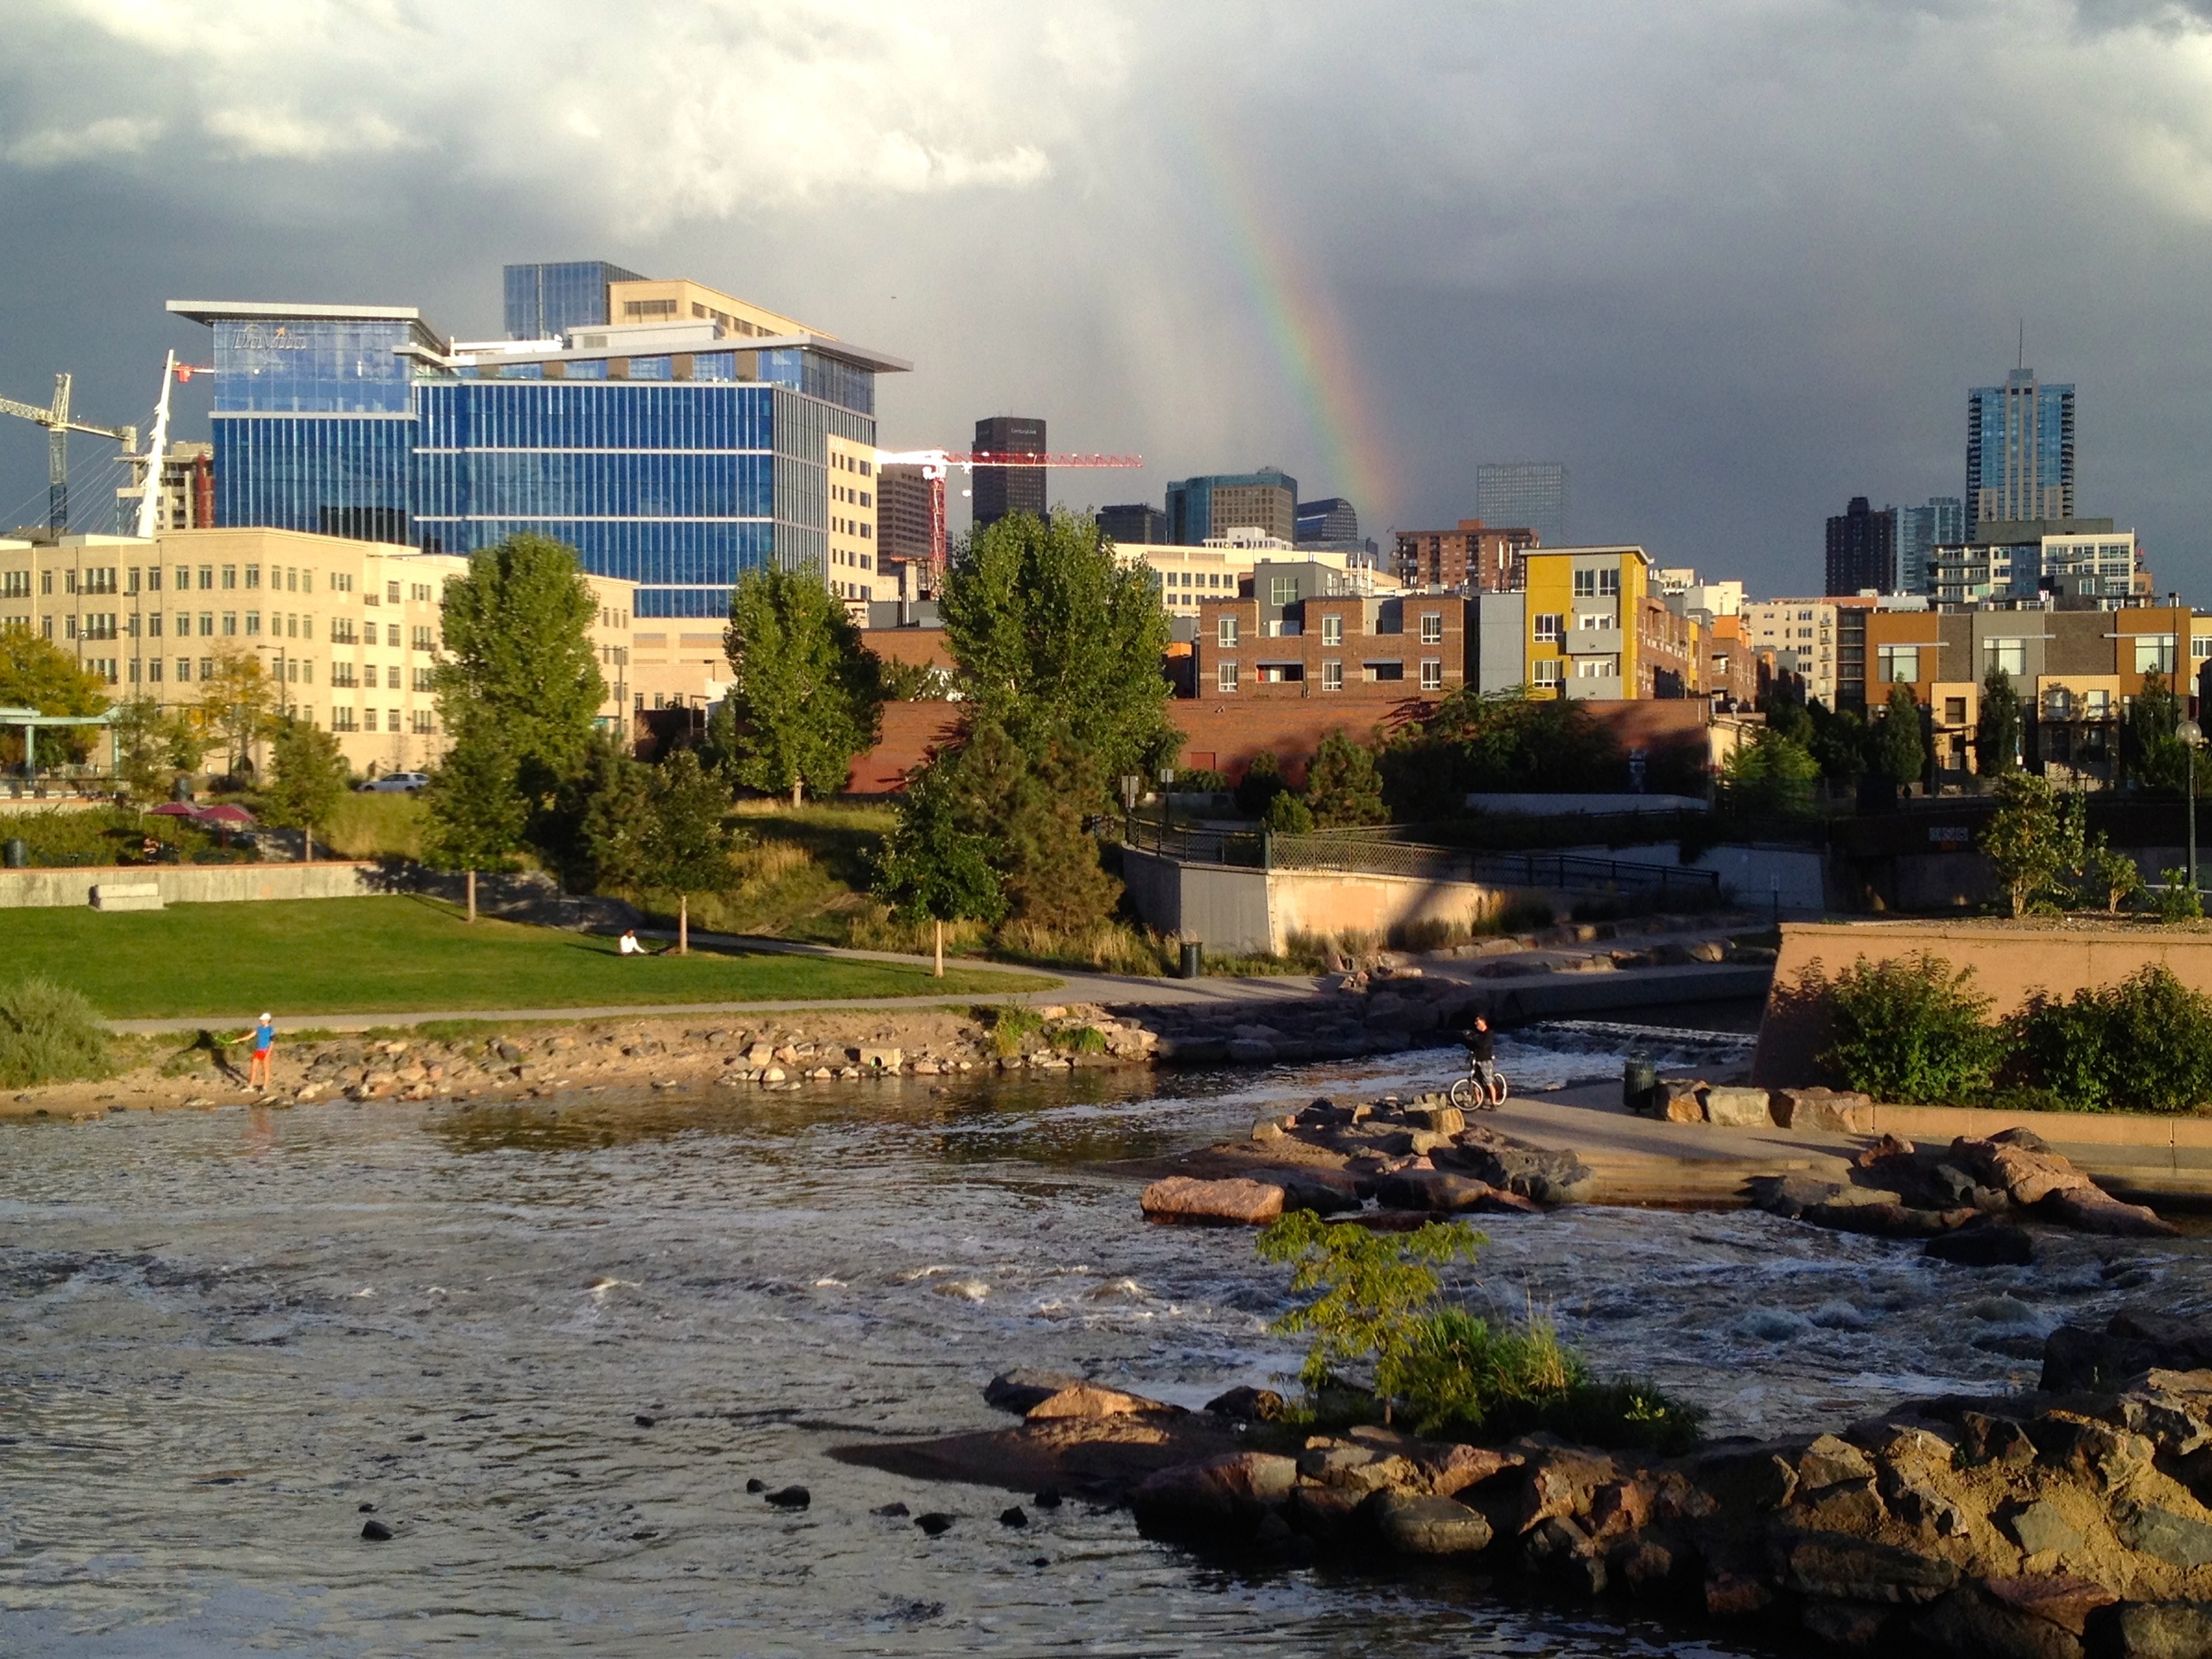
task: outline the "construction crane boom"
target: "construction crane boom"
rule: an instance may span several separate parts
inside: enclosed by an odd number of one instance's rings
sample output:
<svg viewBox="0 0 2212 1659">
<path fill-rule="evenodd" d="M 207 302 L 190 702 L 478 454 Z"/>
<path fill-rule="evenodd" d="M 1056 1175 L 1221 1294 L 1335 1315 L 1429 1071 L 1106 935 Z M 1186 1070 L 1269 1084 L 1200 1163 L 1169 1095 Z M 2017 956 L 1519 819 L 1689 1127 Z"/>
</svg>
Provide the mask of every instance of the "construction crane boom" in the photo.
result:
<svg viewBox="0 0 2212 1659">
<path fill-rule="evenodd" d="M 0 397 L 0 413 L 28 419 L 46 426 L 49 431 L 50 477 L 50 529 L 58 534 L 66 531 L 68 518 L 67 481 L 67 433 L 73 430 L 118 440 L 127 455 L 136 449 L 137 429 L 134 426 L 111 427 L 73 419 L 70 410 L 73 377 L 67 373 L 57 373 L 53 403 L 46 409 Z"/>
</svg>

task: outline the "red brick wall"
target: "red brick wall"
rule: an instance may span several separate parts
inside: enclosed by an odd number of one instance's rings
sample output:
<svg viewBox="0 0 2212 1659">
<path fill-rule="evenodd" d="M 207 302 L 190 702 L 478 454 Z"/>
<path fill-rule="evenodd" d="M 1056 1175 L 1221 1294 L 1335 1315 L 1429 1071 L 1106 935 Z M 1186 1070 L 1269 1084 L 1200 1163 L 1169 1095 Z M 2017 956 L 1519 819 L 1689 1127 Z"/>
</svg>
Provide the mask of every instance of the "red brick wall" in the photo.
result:
<svg viewBox="0 0 2212 1659">
<path fill-rule="evenodd" d="M 949 670 L 954 667 L 946 629 L 914 627 L 867 629 L 861 633 L 862 644 L 883 660 L 924 667 L 941 667 Z"/>
</svg>

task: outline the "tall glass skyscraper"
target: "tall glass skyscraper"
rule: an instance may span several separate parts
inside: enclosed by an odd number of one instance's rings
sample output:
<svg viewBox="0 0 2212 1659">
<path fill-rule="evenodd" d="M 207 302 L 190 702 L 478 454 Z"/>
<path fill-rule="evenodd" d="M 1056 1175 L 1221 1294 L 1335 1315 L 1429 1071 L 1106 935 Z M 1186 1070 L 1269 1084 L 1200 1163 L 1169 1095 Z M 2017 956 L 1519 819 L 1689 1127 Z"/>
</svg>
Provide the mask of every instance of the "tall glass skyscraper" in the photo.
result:
<svg viewBox="0 0 2212 1659">
<path fill-rule="evenodd" d="M 1897 588 L 1903 593 L 1925 593 L 1931 590 L 1933 549 L 1939 546 L 1957 546 L 1964 541 L 1964 505 L 1959 498 L 1934 497 L 1925 506 L 1899 508 L 1896 545 Z"/>
<path fill-rule="evenodd" d="M 1981 524 L 1990 521 L 2067 519 L 2075 517 L 2075 388 L 2070 384 L 2039 384 L 2034 372 L 2021 368 L 2009 374 L 2005 386 L 1974 388 L 1970 395 L 1965 497 L 1965 541 L 1978 541 Z"/>
<path fill-rule="evenodd" d="M 527 341 L 556 339 L 576 327 L 603 326 L 613 320 L 610 314 L 608 288 L 611 282 L 644 280 L 639 274 L 603 261 L 573 261 L 532 265 L 510 265 L 503 268 L 504 326 L 508 339 Z"/>
<path fill-rule="evenodd" d="M 214 332 L 216 523 L 305 530 L 466 554 L 521 530 L 548 534 L 576 547 L 588 572 L 636 582 L 639 617 L 719 617 L 740 572 L 764 564 L 827 570 L 832 442 L 875 446 L 874 376 L 911 366 L 898 359 L 811 334 L 733 340 L 713 320 L 593 327 L 588 346 L 576 337 L 457 351 L 410 308 L 172 302 L 170 310 L 209 325 Z"/>
<path fill-rule="evenodd" d="M 1479 464 L 1476 470 L 1475 517 L 1493 527 L 1526 527 L 1537 532 L 1540 545 L 1555 547 L 1568 544 L 1567 470 L 1558 463 Z"/>
</svg>

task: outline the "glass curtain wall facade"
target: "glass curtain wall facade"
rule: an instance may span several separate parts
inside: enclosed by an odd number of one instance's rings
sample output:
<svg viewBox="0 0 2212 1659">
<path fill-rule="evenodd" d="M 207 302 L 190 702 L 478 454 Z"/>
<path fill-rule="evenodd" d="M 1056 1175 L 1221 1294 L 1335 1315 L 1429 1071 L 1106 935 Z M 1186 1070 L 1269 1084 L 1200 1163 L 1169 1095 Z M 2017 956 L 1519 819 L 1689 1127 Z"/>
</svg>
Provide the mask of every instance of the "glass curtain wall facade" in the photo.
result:
<svg viewBox="0 0 2212 1659">
<path fill-rule="evenodd" d="M 1933 550 L 1940 546 L 1956 546 L 1964 541 L 1963 503 L 1959 498 L 1934 497 L 1924 506 L 1898 509 L 1897 554 L 1897 580 L 1899 591 L 1919 594 L 1931 591 Z"/>
<path fill-rule="evenodd" d="M 1563 464 L 1524 462 L 1505 464 L 1480 464 L 1476 468 L 1475 516 L 1486 525 L 1530 528 L 1536 532 L 1542 545 L 1555 547 L 1568 544 L 1568 472 Z"/>
<path fill-rule="evenodd" d="M 574 261 L 529 265 L 511 265 L 503 268 L 505 335 L 511 340 L 552 340 L 576 327 L 609 324 L 609 283 L 645 280 L 637 273 L 603 261 Z"/>
<path fill-rule="evenodd" d="M 805 348 L 629 357 L 564 351 L 536 360 L 456 364 L 419 320 L 295 317 L 280 324 L 179 305 L 214 326 L 216 524 L 300 529 L 465 555 L 520 531 L 545 534 L 575 547 L 587 572 L 638 583 L 634 614 L 643 618 L 718 618 L 741 572 L 767 565 L 827 570 L 829 516 L 826 440 L 875 445 L 873 371 Z"/>
<path fill-rule="evenodd" d="M 1982 522 L 2062 519 L 2075 516 L 2075 388 L 2069 384 L 2040 384 L 2032 370 L 2012 372 L 2004 386 L 1982 388 L 1970 391 L 1964 541 L 1973 542 Z"/>
</svg>

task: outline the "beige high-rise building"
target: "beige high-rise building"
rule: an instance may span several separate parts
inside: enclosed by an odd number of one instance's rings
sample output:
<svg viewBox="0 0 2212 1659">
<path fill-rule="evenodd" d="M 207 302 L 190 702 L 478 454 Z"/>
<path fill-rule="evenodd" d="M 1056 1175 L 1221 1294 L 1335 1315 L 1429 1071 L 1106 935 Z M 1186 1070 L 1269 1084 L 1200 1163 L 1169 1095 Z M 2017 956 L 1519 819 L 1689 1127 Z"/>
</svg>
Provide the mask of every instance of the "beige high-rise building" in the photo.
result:
<svg viewBox="0 0 2212 1659">
<path fill-rule="evenodd" d="M 363 775 L 428 768 L 445 749 L 431 680 L 442 654 L 442 604 L 445 583 L 469 569 L 465 557 L 274 528 L 174 530 L 150 539 L 77 534 L 50 543 L 0 539 L 0 628 L 37 633 L 103 680 L 116 701 L 147 695 L 166 706 L 192 705 L 222 656 L 243 651 L 262 662 L 285 711 L 333 733 L 351 767 Z M 599 607 L 590 636 L 609 694 L 599 712 L 602 728 L 629 735 L 632 583 L 588 576 Z"/>
</svg>

